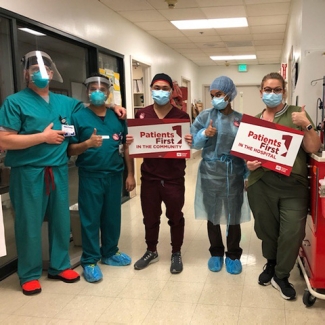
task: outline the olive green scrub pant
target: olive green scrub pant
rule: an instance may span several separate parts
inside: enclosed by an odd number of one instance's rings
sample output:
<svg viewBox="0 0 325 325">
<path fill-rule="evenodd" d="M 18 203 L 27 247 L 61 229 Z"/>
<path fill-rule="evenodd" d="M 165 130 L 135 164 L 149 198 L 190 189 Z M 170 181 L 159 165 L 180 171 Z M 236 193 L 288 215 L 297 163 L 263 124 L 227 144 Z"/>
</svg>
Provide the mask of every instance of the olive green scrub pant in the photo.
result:
<svg viewBox="0 0 325 325">
<path fill-rule="evenodd" d="M 262 178 L 248 188 L 248 196 L 249 202 L 255 221 L 255 231 L 258 238 L 262 240 L 262 253 L 265 258 L 269 260 L 276 260 L 275 274 L 278 278 L 282 279 L 289 276 L 297 258 L 302 241 L 305 235 L 305 226 L 309 199 L 308 188 L 299 182 L 292 176 L 286 176 L 273 172 L 269 171 L 264 174 Z"/>
<path fill-rule="evenodd" d="M 10 178 L 10 196 L 13 207 L 15 211 L 15 235 L 18 259 L 18 274 L 21 285 L 29 281 L 39 279 L 42 274 L 42 238 L 41 234 L 42 224 L 45 218 L 48 220 L 49 242 L 49 250 L 50 262 L 48 273 L 52 275 L 56 275 L 70 267 L 69 247 L 70 243 L 70 220 L 68 186 L 68 168 L 66 163 L 65 165 L 51 168 L 53 175 L 45 174 L 47 168 L 26 166 L 12 168 Z M 45 176 L 51 177 L 46 182 Z"/>
</svg>

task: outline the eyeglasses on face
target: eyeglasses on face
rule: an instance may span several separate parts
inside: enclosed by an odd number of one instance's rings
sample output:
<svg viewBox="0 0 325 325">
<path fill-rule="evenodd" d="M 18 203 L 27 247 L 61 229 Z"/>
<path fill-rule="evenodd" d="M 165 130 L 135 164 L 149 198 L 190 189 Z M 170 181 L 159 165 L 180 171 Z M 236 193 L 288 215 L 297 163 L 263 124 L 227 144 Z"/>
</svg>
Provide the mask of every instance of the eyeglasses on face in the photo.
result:
<svg viewBox="0 0 325 325">
<path fill-rule="evenodd" d="M 263 88 L 263 92 L 267 93 L 271 93 L 272 92 L 276 94 L 278 94 L 282 92 L 284 90 L 280 87 L 272 88 L 268 87 L 264 87 L 266 88 Z"/>
</svg>

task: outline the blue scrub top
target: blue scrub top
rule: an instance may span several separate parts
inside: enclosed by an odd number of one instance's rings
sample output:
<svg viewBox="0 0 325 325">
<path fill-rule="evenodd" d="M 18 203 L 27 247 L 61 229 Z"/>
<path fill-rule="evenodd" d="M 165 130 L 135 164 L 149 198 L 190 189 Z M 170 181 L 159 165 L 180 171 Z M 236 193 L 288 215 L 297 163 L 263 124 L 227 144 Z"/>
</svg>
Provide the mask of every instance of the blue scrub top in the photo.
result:
<svg viewBox="0 0 325 325">
<path fill-rule="evenodd" d="M 112 173 L 124 171 L 124 164 L 123 157 L 119 150 L 121 145 L 125 143 L 127 132 L 127 125 L 125 120 L 120 120 L 112 109 L 106 109 L 106 114 L 103 120 L 90 109 L 85 107 L 72 116 L 72 122 L 75 127 L 76 135 L 70 139 L 71 143 L 80 143 L 88 140 L 91 136 L 95 127 L 97 130 L 97 135 L 105 136 L 101 147 L 90 148 L 78 156 L 75 164 L 81 169 L 90 172 L 104 172 Z"/>
<path fill-rule="evenodd" d="M 62 130 L 62 124 L 71 124 L 71 114 L 84 107 L 83 103 L 72 98 L 62 95 L 49 92 L 49 103 L 31 89 L 27 88 L 17 93 L 9 96 L 5 100 L 0 110 L 0 126 L 17 131 L 20 134 L 32 134 L 41 133 L 51 123 L 53 123 L 53 130 Z M 18 167 L 29 165 L 37 167 L 52 166 L 59 166 L 67 163 L 68 157 L 66 153 L 69 140 L 67 137 L 64 142 L 58 145 L 43 143 L 25 149 L 13 150 L 8 150 L 5 160 L 5 166 Z"/>
</svg>

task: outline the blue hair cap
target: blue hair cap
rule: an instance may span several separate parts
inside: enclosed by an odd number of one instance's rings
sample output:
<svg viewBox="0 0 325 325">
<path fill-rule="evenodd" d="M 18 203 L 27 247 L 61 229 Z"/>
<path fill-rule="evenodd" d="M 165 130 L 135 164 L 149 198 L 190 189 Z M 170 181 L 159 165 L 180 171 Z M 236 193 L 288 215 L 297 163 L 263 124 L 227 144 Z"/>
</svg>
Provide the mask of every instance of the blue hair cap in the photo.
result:
<svg viewBox="0 0 325 325">
<path fill-rule="evenodd" d="M 210 91 L 213 90 L 218 90 L 223 92 L 230 98 L 230 102 L 231 101 L 236 97 L 237 93 L 236 87 L 232 80 L 228 77 L 225 76 L 221 76 L 215 79 L 214 79 L 210 86 Z"/>
</svg>

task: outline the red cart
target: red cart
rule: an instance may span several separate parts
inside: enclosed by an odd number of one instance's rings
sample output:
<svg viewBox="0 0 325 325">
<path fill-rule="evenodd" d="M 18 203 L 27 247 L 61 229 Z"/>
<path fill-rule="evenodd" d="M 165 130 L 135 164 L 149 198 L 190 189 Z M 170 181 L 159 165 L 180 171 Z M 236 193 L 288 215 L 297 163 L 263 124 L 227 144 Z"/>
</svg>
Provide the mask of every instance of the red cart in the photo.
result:
<svg viewBox="0 0 325 325">
<path fill-rule="evenodd" d="M 302 275 L 303 275 L 307 285 L 303 297 L 303 303 L 308 307 L 312 306 L 315 302 L 316 298 L 325 299 L 325 186 L 321 186 L 320 181 L 325 180 L 325 157 L 313 154 L 312 153 L 309 164 L 310 172 L 310 210 L 308 215 L 306 225 L 306 235 L 299 253 L 298 260 L 298 266 Z"/>
</svg>

